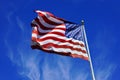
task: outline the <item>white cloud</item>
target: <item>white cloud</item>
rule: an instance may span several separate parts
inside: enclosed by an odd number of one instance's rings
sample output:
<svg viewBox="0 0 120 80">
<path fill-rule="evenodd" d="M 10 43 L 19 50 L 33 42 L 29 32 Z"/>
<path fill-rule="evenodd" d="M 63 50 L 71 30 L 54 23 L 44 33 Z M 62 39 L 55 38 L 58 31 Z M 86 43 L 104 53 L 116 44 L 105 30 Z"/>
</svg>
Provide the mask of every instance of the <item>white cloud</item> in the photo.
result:
<svg viewBox="0 0 120 80">
<path fill-rule="evenodd" d="M 52 80 L 59 80 L 61 75 L 59 75 L 59 70 L 56 68 L 52 69 L 54 68 L 51 69 L 49 64 L 48 66 L 48 61 L 44 66 L 44 68 L 42 68 L 43 77 L 42 75 L 43 79 L 44 80 L 49 80 L 47 79 Z M 51 63 L 51 65 L 52 65 L 52 64 Z M 57 67 L 57 66 L 56 65 L 56 67 Z"/>
<path fill-rule="evenodd" d="M 70 70 L 71 66 L 69 58 L 65 59 L 67 58 L 61 58 L 63 59 L 60 58 L 58 62 L 59 68 L 61 72 L 62 76 L 64 80 L 70 80 Z"/>
<path fill-rule="evenodd" d="M 19 28 L 23 31 L 24 31 L 24 27 L 25 27 L 24 23 L 21 21 L 19 17 L 16 17 L 17 24 Z"/>
<path fill-rule="evenodd" d="M 13 50 L 17 48 L 11 49 L 13 48 L 9 48 L 12 46 L 8 45 L 6 46 L 10 49 L 8 49 L 10 53 L 9 52 L 8 56 L 10 59 L 12 63 L 16 64 L 16 65 L 18 68 L 18 73 L 24 78 L 25 77 L 29 79 L 27 80 L 40 80 L 39 64 L 39 59 L 37 58 L 38 54 L 37 53 L 33 54 L 35 53 L 30 53 L 29 51 L 25 51 L 21 49 L 22 50 L 18 49 L 17 52 L 17 53 Z"/>
<path fill-rule="evenodd" d="M 109 55 L 113 54 L 112 49 L 114 48 L 113 44 L 114 46 L 114 38 L 116 38 L 112 36 L 112 39 L 111 36 L 112 34 L 113 36 L 113 31 L 108 28 L 107 29 L 105 25 L 104 24 L 104 28 L 100 29 L 99 30 L 97 33 L 96 37 L 94 41 L 96 41 L 92 44 L 94 45 L 94 49 L 92 49 L 93 51 L 91 52 L 98 52 L 94 54 L 93 55 L 97 56 L 92 60 L 94 60 L 93 63 L 94 61 L 95 74 L 96 80 L 102 80 L 100 79 L 105 80 L 112 80 L 110 79 L 112 75 L 113 73 L 114 75 L 114 71 L 115 71 L 117 67 L 117 63 L 116 65 L 112 59 L 112 61 L 110 60 L 111 56 Z"/>
<path fill-rule="evenodd" d="M 103 56 L 102 52 L 100 56 L 99 54 L 99 56 L 96 60 L 95 64 L 95 68 L 94 71 L 95 69 L 95 74 L 96 80 L 102 80 L 100 79 L 107 80 L 111 80 L 112 76 L 117 68 L 117 65 L 107 59 L 108 56 L 105 55 Z"/>
<path fill-rule="evenodd" d="M 10 25 L 13 25 L 12 15 L 15 13 L 12 11 L 10 12 L 8 12 L 6 16 L 7 20 Z"/>
<path fill-rule="evenodd" d="M 39 60 L 37 60 L 37 55 L 31 55 L 30 53 L 28 57 L 27 55 L 25 56 L 24 54 L 26 54 L 26 53 L 20 53 L 21 54 L 21 63 L 22 63 L 22 66 L 21 66 L 23 68 L 23 70 L 21 70 L 21 72 L 19 72 L 22 76 L 25 76 L 29 78 L 29 80 L 40 80 L 40 72 L 39 72 Z M 27 57 L 26 57 L 27 56 Z"/>
<path fill-rule="evenodd" d="M 112 76 L 112 74 L 113 74 L 116 68 L 116 66 L 111 64 L 107 64 L 107 66 L 106 67 L 102 67 L 102 68 L 100 67 L 100 68 L 98 68 L 97 72 L 96 72 L 96 80 L 100 80 L 103 79 L 103 80 L 110 80 L 111 76 Z M 101 68 L 101 69 L 100 69 Z"/>
<path fill-rule="evenodd" d="M 42 80 L 70 80 L 70 74 L 69 76 L 70 66 L 71 68 L 70 64 L 67 63 L 69 63 L 69 59 L 66 59 L 62 57 L 62 59 L 59 55 L 59 58 L 57 55 L 53 56 L 55 55 L 51 56 L 51 58 L 49 58 L 46 57 L 46 58 L 43 63 L 44 63 L 42 69 L 42 78 L 43 76 Z M 51 59 L 53 60 L 51 63 Z"/>
<path fill-rule="evenodd" d="M 76 80 L 91 80 L 89 77 L 88 73 L 82 72 L 80 74 L 79 73 L 75 79 Z"/>
<path fill-rule="evenodd" d="M 25 32 L 24 31 L 24 23 L 19 19 L 21 18 L 14 16 L 14 18 L 16 17 L 16 19 L 13 20 L 13 16 L 11 16 L 15 13 L 13 12 L 10 13 L 8 13 L 7 18 L 9 24 L 11 25 L 8 25 L 13 27 L 14 28 L 9 27 L 8 26 L 8 30 L 6 34 L 5 33 L 5 37 L 4 41 L 8 51 L 8 56 L 12 63 L 16 66 L 17 66 L 18 72 L 18 73 L 23 79 L 32 80 L 40 80 L 39 62 L 40 61 L 38 57 L 38 55 L 39 54 L 35 53 L 37 51 L 33 51 L 35 52 L 33 54 L 30 48 L 30 43 L 28 46 L 28 41 L 26 40 L 28 37 L 28 35 L 23 35 L 26 34 L 30 34 Z M 20 35 L 15 37 L 17 38 L 21 36 L 23 36 L 20 43 L 19 41 L 16 45 L 13 41 L 12 42 L 9 38 L 14 35 L 11 34 L 13 31 L 15 27 L 17 30 L 17 28 L 21 30 L 22 31 L 21 34 L 18 34 Z M 14 23 L 18 22 L 17 23 L 17 24 Z M 16 27 L 17 26 L 19 27 Z"/>
</svg>

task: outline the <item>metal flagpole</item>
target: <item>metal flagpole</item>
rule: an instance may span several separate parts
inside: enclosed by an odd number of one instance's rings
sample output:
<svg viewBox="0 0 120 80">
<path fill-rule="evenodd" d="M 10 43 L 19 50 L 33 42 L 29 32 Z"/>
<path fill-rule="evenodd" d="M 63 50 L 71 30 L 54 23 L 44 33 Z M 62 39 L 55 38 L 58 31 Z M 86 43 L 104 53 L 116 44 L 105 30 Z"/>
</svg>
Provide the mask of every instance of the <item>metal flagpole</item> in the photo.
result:
<svg viewBox="0 0 120 80">
<path fill-rule="evenodd" d="M 91 58 L 89 48 L 87 40 L 86 33 L 84 25 L 84 20 L 82 20 L 81 23 L 82 23 L 82 27 L 84 34 L 84 38 L 86 45 L 87 51 L 89 58 L 90 67 L 92 76 L 92 79 L 95 80 L 95 77 L 93 67 Z"/>
</svg>

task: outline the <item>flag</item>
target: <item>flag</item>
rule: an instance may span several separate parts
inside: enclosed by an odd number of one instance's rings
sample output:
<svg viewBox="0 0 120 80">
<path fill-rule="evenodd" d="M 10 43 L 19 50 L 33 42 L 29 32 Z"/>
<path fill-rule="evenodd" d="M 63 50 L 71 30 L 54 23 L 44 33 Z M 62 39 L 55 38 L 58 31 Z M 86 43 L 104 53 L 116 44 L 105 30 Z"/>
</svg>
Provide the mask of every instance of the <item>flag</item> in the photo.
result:
<svg viewBox="0 0 120 80">
<path fill-rule="evenodd" d="M 36 10 L 35 12 L 39 15 L 32 21 L 31 25 L 32 27 L 32 41 L 31 45 L 32 49 L 38 49 L 46 51 L 49 53 L 54 53 L 62 55 L 69 56 L 76 58 L 81 58 L 87 60 L 88 60 L 88 56 L 84 42 L 84 38 L 83 31 L 81 25 L 76 24 L 65 20 L 57 17 L 52 14 L 48 12 Z"/>
</svg>

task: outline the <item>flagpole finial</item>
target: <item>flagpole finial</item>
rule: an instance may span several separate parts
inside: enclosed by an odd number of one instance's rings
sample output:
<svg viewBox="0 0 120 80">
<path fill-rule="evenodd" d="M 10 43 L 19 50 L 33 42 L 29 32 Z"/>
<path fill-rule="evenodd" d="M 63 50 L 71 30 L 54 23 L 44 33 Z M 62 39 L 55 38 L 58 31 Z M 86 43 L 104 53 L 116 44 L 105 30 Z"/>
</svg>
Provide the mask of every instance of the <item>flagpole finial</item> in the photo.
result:
<svg viewBox="0 0 120 80">
<path fill-rule="evenodd" d="M 81 24 L 84 25 L 84 20 L 81 20 Z"/>
</svg>

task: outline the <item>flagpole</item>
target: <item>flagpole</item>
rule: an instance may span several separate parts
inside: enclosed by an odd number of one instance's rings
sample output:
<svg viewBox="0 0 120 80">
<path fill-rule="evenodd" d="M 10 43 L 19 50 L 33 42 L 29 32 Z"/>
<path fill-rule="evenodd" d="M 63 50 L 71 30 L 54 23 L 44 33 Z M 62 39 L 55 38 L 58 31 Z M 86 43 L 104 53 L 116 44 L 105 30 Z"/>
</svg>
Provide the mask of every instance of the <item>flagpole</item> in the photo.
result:
<svg viewBox="0 0 120 80">
<path fill-rule="evenodd" d="M 87 50 L 87 51 L 89 58 L 90 67 L 91 71 L 92 79 L 95 80 L 95 77 L 93 67 L 91 58 L 89 48 L 87 38 L 85 28 L 84 24 L 84 20 L 82 20 L 81 23 L 82 23 L 82 27 L 84 34 L 84 38 Z"/>
</svg>

